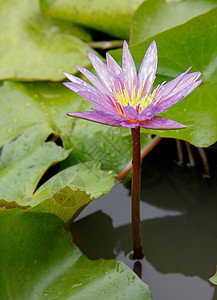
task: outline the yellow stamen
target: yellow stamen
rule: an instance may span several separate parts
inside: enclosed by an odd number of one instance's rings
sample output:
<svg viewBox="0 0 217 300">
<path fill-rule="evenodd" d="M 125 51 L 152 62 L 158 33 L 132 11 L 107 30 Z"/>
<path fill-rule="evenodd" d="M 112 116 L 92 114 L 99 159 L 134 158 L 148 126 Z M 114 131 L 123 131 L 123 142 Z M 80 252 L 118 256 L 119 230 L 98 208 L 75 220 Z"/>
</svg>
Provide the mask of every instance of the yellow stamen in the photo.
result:
<svg viewBox="0 0 217 300">
<path fill-rule="evenodd" d="M 158 92 L 158 89 L 154 90 L 152 94 L 150 93 L 152 88 L 152 86 L 150 86 L 150 88 L 146 95 L 142 98 L 142 87 L 140 88 L 136 91 L 136 87 L 137 86 L 133 85 L 131 95 L 130 97 L 129 92 L 126 84 L 125 84 L 123 89 L 120 83 L 119 85 L 113 92 L 113 99 L 111 99 L 114 106 L 118 112 L 118 113 L 124 117 L 126 117 L 125 115 L 117 104 L 118 102 L 121 106 L 125 106 L 129 105 L 133 107 L 134 108 L 139 107 L 138 110 L 139 113 L 149 104 L 154 100 Z"/>
</svg>

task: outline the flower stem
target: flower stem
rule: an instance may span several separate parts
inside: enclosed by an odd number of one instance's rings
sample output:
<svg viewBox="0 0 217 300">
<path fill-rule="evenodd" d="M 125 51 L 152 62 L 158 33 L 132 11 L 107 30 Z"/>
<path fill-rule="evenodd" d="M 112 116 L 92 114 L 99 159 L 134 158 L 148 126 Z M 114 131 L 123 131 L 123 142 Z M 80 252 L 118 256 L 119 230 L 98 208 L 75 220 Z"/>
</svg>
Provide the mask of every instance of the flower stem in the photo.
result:
<svg viewBox="0 0 217 300">
<path fill-rule="evenodd" d="M 133 153 L 133 166 L 132 187 L 131 191 L 132 199 L 132 224 L 133 246 L 133 253 L 134 251 L 133 258 L 136 259 L 141 259 L 144 257 L 142 244 L 141 233 L 140 212 L 140 192 L 141 170 L 141 162 L 140 141 L 140 127 L 136 128 L 132 128 L 131 131 L 132 135 Z"/>
<path fill-rule="evenodd" d="M 155 148 L 162 139 L 162 137 L 156 136 L 152 139 L 152 141 L 142 148 L 141 153 L 141 160 L 146 156 Z M 120 172 L 116 178 L 118 180 L 123 180 L 128 174 L 132 169 L 132 160 L 127 163 L 127 164 Z"/>
</svg>

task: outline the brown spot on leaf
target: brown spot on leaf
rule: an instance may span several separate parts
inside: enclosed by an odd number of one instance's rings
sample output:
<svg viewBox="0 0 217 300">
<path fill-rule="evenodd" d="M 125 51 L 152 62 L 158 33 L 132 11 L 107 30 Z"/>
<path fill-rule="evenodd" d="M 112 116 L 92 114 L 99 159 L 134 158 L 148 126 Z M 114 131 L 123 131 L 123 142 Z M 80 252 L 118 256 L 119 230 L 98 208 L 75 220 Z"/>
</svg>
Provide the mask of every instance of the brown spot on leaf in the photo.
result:
<svg viewBox="0 0 217 300">
<path fill-rule="evenodd" d="M 30 168 L 34 168 L 36 166 L 33 164 L 28 167 Z"/>
</svg>

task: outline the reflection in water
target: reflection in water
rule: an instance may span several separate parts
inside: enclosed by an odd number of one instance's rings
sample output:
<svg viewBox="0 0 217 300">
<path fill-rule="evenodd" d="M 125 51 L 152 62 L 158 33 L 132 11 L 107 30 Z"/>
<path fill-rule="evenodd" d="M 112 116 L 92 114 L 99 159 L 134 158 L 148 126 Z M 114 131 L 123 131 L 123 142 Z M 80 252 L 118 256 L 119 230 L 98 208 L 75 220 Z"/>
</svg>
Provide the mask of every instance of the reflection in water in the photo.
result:
<svg viewBox="0 0 217 300">
<path fill-rule="evenodd" d="M 217 288 L 208 282 L 208 278 L 214 274 L 217 261 L 217 187 L 215 183 L 217 178 L 216 165 L 216 150 L 210 151 L 212 179 L 207 181 L 202 178 L 201 174 L 191 169 L 178 167 L 173 161 L 174 157 L 167 150 L 169 145 L 163 144 L 150 155 L 143 164 L 142 191 L 141 209 L 143 242 L 146 259 L 136 262 L 129 259 L 127 254 L 132 251 L 130 216 L 130 192 L 119 183 L 110 193 L 96 200 L 87 207 L 72 226 L 74 241 L 89 258 L 96 259 L 100 257 L 107 258 L 117 258 L 122 260 L 134 270 L 150 287 L 154 300 L 213 300 L 217 299 Z"/>
<path fill-rule="evenodd" d="M 137 260 L 138 261 L 135 261 L 133 266 L 133 270 L 137 275 L 138 277 L 142 279 L 142 263 L 141 262 Z"/>
<path fill-rule="evenodd" d="M 84 254 L 88 256 L 91 259 L 96 259 L 100 257 L 107 259 L 111 258 L 115 258 L 114 247 L 115 249 L 116 243 L 115 230 L 112 225 L 112 219 L 100 211 L 97 211 L 79 221 L 72 224 L 71 229 L 73 236 L 73 241 L 77 244 Z"/>
</svg>

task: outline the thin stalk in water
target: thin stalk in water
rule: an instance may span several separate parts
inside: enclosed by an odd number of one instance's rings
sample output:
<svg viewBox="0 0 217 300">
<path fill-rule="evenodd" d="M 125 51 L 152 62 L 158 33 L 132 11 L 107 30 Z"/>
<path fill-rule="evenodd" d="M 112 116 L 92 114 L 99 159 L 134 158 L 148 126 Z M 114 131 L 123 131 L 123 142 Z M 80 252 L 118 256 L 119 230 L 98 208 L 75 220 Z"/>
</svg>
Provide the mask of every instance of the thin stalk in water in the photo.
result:
<svg viewBox="0 0 217 300">
<path fill-rule="evenodd" d="M 141 171 L 141 161 L 140 138 L 140 127 L 136 128 L 132 128 L 131 131 L 132 135 L 133 155 L 133 166 L 132 187 L 131 191 L 132 199 L 132 216 L 131 214 L 132 220 L 132 226 L 133 246 L 133 258 L 136 259 L 142 259 L 144 256 L 142 244 L 141 233 L 140 210 L 140 193 Z"/>
</svg>

